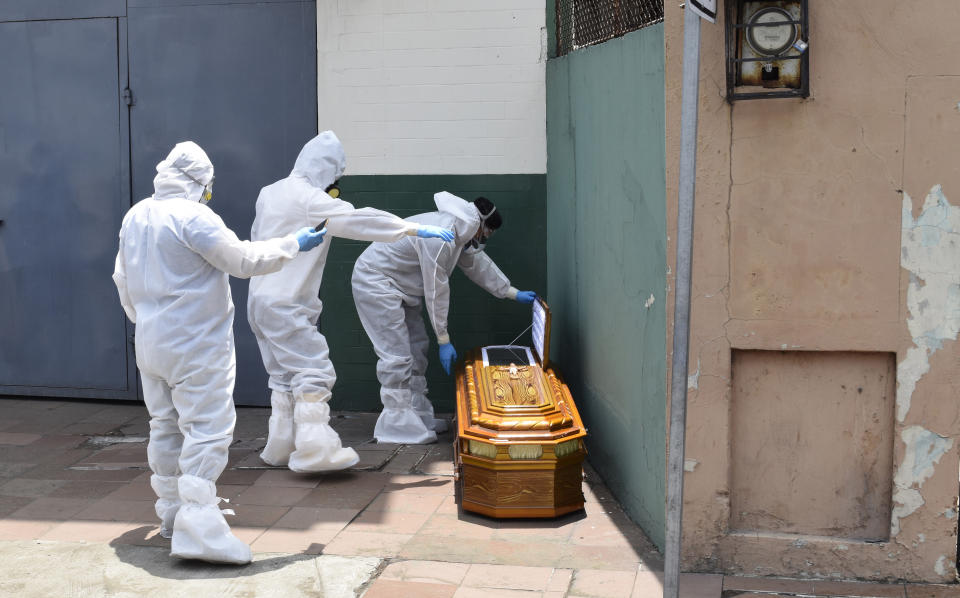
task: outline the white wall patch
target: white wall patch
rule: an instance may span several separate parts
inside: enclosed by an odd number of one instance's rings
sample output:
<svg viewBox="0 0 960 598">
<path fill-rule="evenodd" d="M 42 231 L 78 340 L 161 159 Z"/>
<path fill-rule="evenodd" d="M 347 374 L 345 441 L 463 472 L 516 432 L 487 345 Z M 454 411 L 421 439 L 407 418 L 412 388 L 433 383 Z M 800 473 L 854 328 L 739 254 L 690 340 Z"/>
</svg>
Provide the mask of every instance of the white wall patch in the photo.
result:
<svg viewBox="0 0 960 598">
<path fill-rule="evenodd" d="M 910 281 L 907 294 L 908 326 L 914 344 L 897 367 L 897 389 L 896 400 L 898 421 L 903 423 L 910 408 L 913 393 L 917 383 L 930 369 L 929 357 L 941 348 L 944 340 L 956 340 L 960 329 L 960 232 L 960 208 L 951 205 L 944 195 L 940 185 L 935 185 L 927 195 L 920 216 L 914 220 L 912 213 L 912 199 L 904 192 L 902 208 L 901 251 L 901 266 L 910 272 Z"/>
<path fill-rule="evenodd" d="M 543 1 L 527 0 L 489 3 L 478 0 L 463 2 L 402 2 L 317 0 L 318 79 L 318 112 L 320 129 L 334 129 L 345 146 L 348 175 L 497 174 L 541 174 L 546 172 L 546 36 Z"/>
<path fill-rule="evenodd" d="M 688 376 L 688 390 L 697 390 L 699 385 L 699 380 L 701 367 L 701 363 L 698 357 L 697 364 L 697 370 Z"/>
<path fill-rule="evenodd" d="M 947 575 L 947 556 L 941 555 L 938 559 L 936 563 L 934 568 L 936 573 L 941 576 Z"/>
<path fill-rule="evenodd" d="M 904 457 L 894 477 L 894 492 L 893 496 L 894 506 L 892 511 L 891 536 L 899 536 L 901 519 L 914 513 L 925 502 L 919 490 L 925 481 L 934 474 L 935 466 L 944 454 L 952 448 L 953 440 L 936 434 L 919 426 L 909 426 L 901 432 L 901 437 L 906 446 Z"/>
</svg>

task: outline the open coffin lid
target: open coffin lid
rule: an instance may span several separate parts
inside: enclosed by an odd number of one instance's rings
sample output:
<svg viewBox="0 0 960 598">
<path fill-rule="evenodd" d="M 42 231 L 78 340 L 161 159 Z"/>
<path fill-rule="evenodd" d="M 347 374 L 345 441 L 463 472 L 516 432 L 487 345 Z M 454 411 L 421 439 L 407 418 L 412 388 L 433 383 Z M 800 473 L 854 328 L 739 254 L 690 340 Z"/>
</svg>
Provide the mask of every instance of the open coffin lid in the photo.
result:
<svg viewBox="0 0 960 598">
<path fill-rule="evenodd" d="M 482 347 L 481 352 L 484 366 L 509 366 L 510 364 L 547 367 L 549 349 L 551 316 L 549 307 L 543 299 L 538 297 L 533 303 L 531 333 L 533 341 L 533 348 L 515 345 L 494 345 Z"/>
</svg>

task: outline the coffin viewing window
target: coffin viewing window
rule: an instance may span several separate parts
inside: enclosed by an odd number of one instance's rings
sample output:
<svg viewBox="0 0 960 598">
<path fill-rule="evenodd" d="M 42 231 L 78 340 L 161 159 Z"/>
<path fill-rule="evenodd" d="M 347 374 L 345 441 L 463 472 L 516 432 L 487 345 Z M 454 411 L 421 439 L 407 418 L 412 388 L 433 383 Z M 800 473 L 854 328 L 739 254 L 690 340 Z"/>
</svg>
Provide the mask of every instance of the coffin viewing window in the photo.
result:
<svg viewBox="0 0 960 598">
<path fill-rule="evenodd" d="M 562 56 L 577 48 L 603 42 L 618 37 L 635 30 L 663 21 L 664 16 L 662 0 L 557 0 L 556 7 L 557 56 Z"/>
<path fill-rule="evenodd" d="M 483 360 L 485 366 L 535 365 L 535 362 L 530 352 L 529 348 L 522 346 L 489 346 L 482 349 Z"/>
</svg>

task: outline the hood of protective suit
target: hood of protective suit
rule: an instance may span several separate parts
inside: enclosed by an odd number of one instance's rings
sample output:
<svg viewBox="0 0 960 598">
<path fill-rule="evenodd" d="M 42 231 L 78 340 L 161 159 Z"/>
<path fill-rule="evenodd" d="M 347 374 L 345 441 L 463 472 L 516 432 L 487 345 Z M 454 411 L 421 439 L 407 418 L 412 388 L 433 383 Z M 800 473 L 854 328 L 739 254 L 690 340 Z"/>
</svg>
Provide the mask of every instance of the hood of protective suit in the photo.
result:
<svg viewBox="0 0 960 598">
<path fill-rule="evenodd" d="M 325 190 L 343 175 L 346 165 L 345 153 L 340 141 L 332 131 L 324 131 L 306 143 L 296 160 L 291 176 L 299 176 L 307 179 L 311 185 L 321 190 Z"/>
<path fill-rule="evenodd" d="M 464 245 L 477 233 L 481 220 L 479 212 L 474 204 L 445 191 L 434 194 L 435 204 L 440 212 L 453 215 L 456 219 L 454 227 L 457 245 Z"/>
<path fill-rule="evenodd" d="M 164 160 L 156 166 L 157 174 L 154 180 L 154 199 L 183 198 L 193 201 L 200 201 L 203 193 L 204 186 L 209 184 L 214 178 L 214 168 L 207 155 L 202 148 L 192 141 L 185 141 L 177 144 Z"/>
</svg>

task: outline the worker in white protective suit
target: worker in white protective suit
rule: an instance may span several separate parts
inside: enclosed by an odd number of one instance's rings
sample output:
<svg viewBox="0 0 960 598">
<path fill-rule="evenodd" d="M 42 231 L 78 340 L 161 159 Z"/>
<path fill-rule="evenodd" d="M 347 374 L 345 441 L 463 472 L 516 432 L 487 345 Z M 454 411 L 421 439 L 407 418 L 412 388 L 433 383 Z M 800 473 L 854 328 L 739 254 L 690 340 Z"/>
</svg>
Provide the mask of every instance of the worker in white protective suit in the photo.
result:
<svg viewBox="0 0 960 598">
<path fill-rule="evenodd" d="M 241 241 L 206 204 L 211 199 L 214 168 L 204 151 L 193 142 L 179 143 L 157 167 L 153 196 L 136 203 L 124 216 L 113 277 L 126 315 L 136 324 L 136 359 L 140 372 L 145 403 L 150 414 L 150 437 L 147 450 L 152 486 L 157 495 L 156 511 L 161 520 L 161 535 L 170 539 L 172 556 L 243 565 L 251 561 L 251 548 L 232 534 L 218 505 L 215 482 L 226 466 L 236 418 L 232 395 L 235 377 L 233 313 L 228 275 L 245 278 L 278 270 L 300 252 L 318 246 L 326 232 L 305 228 L 283 237 L 256 242 Z"/>
<path fill-rule="evenodd" d="M 268 426 L 268 441 L 260 457 L 270 465 L 286 465 L 296 473 L 341 470 L 355 465 L 360 459 L 353 447 L 343 447 L 337 432 L 330 426 L 329 402 L 336 377 L 326 340 L 317 327 L 322 307 L 318 294 L 330 243 L 329 239 L 319 251 L 299 256 L 282 271 L 251 281 L 248 302 L 248 320 L 257 339 L 269 381 L 272 411 Z M 395 242 L 406 237 L 435 238 L 441 245 L 453 240 L 453 232 L 436 226 L 408 222 L 386 212 L 370 208 L 355 209 L 350 203 L 340 200 L 337 183 L 346 168 L 343 146 L 333 132 L 325 131 L 308 142 L 300 152 L 290 176 L 262 189 L 256 205 L 256 217 L 250 234 L 253 240 L 270 238 L 285 230 L 325 220 L 330 236 L 367 241 Z"/>
<path fill-rule="evenodd" d="M 377 243 L 371 244 L 358 259 L 353 270 L 352 289 L 360 320 L 378 355 L 377 375 L 381 386 L 381 399 L 384 408 L 376 424 L 374 434 L 378 442 L 416 444 L 435 442 L 437 433 L 445 430 L 445 423 L 435 418 L 432 404 L 427 397 L 426 373 L 429 341 L 420 312 L 423 301 L 436 335 L 442 367 L 449 375 L 457 357 L 446 328 L 450 297 L 449 278 L 455 266 L 459 267 L 469 279 L 498 298 L 508 298 L 531 304 L 537 296 L 533 291 L 518 291 L 483 250 L 486 241 L 503 222 L 492 202 L 481 196 L 471 203 L 444 191 L 433 196 L 439 211 L 413 216 L 407 219 L 412 223 L 437 225 L 456 231 L 456 243 L 449 245 L 426 239 L 411 239 L 390 245 Z"/>
</svg>

